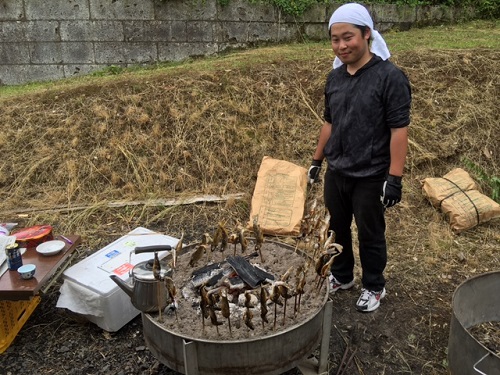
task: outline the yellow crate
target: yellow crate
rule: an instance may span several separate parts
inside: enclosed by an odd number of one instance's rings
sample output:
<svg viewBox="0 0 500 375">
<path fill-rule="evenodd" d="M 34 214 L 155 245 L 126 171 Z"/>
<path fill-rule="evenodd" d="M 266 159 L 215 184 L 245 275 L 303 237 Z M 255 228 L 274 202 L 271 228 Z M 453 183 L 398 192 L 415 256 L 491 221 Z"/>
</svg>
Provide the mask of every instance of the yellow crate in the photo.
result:
<svg viewBox="0 0 500 375">
<path fill-rule="evenodd" d="M 27 301 L 0 301 L 0 354 L 4 352 L 10 345 L 32 313 L 40 302 L 41 299 L 38 295 Z"/>
</svg>

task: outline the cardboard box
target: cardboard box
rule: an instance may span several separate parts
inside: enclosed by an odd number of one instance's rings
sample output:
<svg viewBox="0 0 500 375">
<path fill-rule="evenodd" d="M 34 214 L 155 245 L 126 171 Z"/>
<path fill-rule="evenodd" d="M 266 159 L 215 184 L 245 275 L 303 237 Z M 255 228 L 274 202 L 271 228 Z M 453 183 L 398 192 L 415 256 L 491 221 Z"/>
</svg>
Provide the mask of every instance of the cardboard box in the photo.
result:
<svg viewBox="0 0 500 375">
<path fill-rule="evenodd" d="M 137 247 L 160 245 L 169 245 L 173 247 L 178 243 L 179 239 L 158 233 L 142 227 L 138 227 L 132 231 L 66 270 L 63 274 L 63 283 L 60 290 L 60 296 L 56 306 L 60 308 L 66 308 L 82 316 L 107 331 L 113 332 L 118 330 L 140 313 L 132 304 L 129 296 L 109 277 L 113 274 L 117 275 L 124 281 L 131 283 L 129 272 L 135 265 L 153 258 L 153 253 L 129 254 Z M 158 254 L 160 259 L 167 255 L 169 251 L 163 251 Z"/>
</svg>

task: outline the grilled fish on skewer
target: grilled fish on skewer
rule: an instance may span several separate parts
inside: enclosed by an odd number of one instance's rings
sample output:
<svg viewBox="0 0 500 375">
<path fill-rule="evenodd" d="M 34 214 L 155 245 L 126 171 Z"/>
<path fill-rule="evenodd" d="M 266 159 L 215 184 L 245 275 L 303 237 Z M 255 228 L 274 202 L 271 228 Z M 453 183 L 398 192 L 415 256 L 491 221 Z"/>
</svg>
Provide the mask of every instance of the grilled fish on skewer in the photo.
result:
<svg viewBox="0 0 500 375">
<path fill-rule="evenodd" d="M 229 328 L 230 335 L 232 333 L 231 330 L 230 312 L 230 308 L 227 296 L 227 290 L 222 288 L 220 296 L 220 304 L 222 316 L 227 319 Z"/>
<path fill-rule="evenodd" d="M 291 274 L 294 267 L 292 266 L 290 266 L 286 272 L 280 277 L 280 281 L 287 282 Z"/>
<path fill-rule="evenodd" d="M 154 258 L 152 268 L 153 275 L 156 280 L 161 280 L 161 265 L 159 259 L 158 254 L 155 250 L 154 254 Z"/>
<path fill-rule="evenodd" d="M 218 226 L 215 231 L 211 242 L 211 251 L 213 252 L 218 247 L 220 243 L 222 238 L 222 234 L 220 228 L 220 226 Z"/>
<path fill-rule="evenodd" d="M 236 251 L 237 245 L 239 242 L 238 234 L 236 233 L 231 233 L 228 237 L 228 243 L 233 244 L 234 246 L 233 256 L 234 255 L 236 255 Z"/>
<path fill-rule="evenodd" d="M 269 291 L 263 286 L 261 286 L 260 297 L 260 305 L 261 315 L 260 313 L 263 329 L 264 327 L 264 323 L 268 323 L 267 315 L 268 311 L 267 305 L 267 301 L 269 298 Z"/>
<path fill-rule="evenodd" d="M 255 328 L 252 322 L 253 316 L 253 314 L 250 308 L 248 306 L 243 316 L 243 319 L 246 326 L 252 330 L 256 329 Z"/>
<path fill-rule="evenodd" d="M 332 243 L 334 243 L 335 239 L 335 232 L 332 230 L 328 230 L 329 235 L 328 236 L 326 240 L 324 242 L 323 246 L 324 250 L 327 250 Z"/>
<path fill-rule="evenodd" d="M 331 256 L 331 255 L 325 252 L 321 254 L 315 264 L 315 270 L 318 276 L 320 276 L 321 275 L 323 266 L 330 260 Z"/>
<path fill-rule="evenodd" d="M 207 251 L 208 245 L 204 244 L 200 244 L 193 253 L 189 262 L 190 267 L 194 267 L 196 264 L 201 258 L 206 251 Z"/>
<path fill-rule="evenodd" d="M 333 263 L 334 259 L 334 258 L 332 255 L 331 257 L 327 263 L 322 267 L 320 275 L 319 274 L 321 283 L 318 285 L 318 289 L 321 289 L 323 285 L 326 278 L 328 278 L 331 273 L 331 267 Z"/>
<path fill-rule="evenodd" d="M 331 273 L 331 267 L 333 263 L 335 258 L 342 252 L 342 246 L 338 244 L 335 243 L 328 246 L 330 246 L 329 250 L 323 253 L 316 264 L 316 271 L 319 277 L 317 288 L 321 289 L 325 280 Z"/>
<path fill-rule="evenodd" d="M 166 276 L 164 279 L 165 286 L 168 292 L 170 300 L 170 308 L 174 310 L 176 317 L 176 319 L 178 319 L 177 312 L 178 303 L 177 302 L 177 290 L 173 280 L 171 277 Z"/>
<path fill-rule="evenodd" d="M 183 233 L 182 231 L 181 236 L 173 251 L 172 258 L 172 269 L 174 269 L 176 268 L 177 260 L 177 256 L 181 253 L 183 246 L 184 231 Z"/>
<path fill-rule="evenodd" d="M 279 285 L 276 284 L 278 283 L 274 283 L 273 286 L 272 291 L 269 297 L 270 300 L 277 305 L 281 306 L 283 305 L 281 301 L 280 300 L 281 295 L 279 289 Z"/>
<path fill-rule="evenodd" d="M 252 292 L 247 290 L 244 294 L 245 298 L 244 306 L 247 308 L 251 308 L 253 307 L 252 300 Z"/>
<path fill-rule="evenodd" d="M 279 286 L 275 283 L 273 286 L 271 294 L 269 298 L 274 304 L 274 317 L 273 330 L 275 330 L 276 325 L 277 309 L 277 305 L 283 306 L 283 304 L 280 300 L 281 294 L 280 296 Z"/>
<path fill-rule="evenodd" d="M 161 265 L 159 259 L 158 254 L 155 250 L 154 254 L 154 258 L 152 268 L 153 275 L 156 280 L 161 280 Z M 160 306 L 162 306 L 162 293 L 161 288 L 157 288 L 157 302 L 159 309 L 158 308 L 159 318 L 159 322 L 163 321 L 162 314 L 162 312 Z"/>
<path fill-rule="evenodd" d="M 208 233 L 204 233 L 202 236 L 202 244 L 209 245 L 211 245 L 213 242 L 212 238 Z"/>
<path fill-rule="evenodd" d="M 282 281 L 279 281 L 275 283 L 278 287 L 279 293 L 284 299 L 284 303 L 283 305 L 284 307 L 283 324 L 285 324 L 287 303 L 288 299 L 289 299 L 294 296 L 290 291 L 290 286 L 286 284 L 286 283 Z"/>
<path fill-rule="evenodd" d="M 253 230 L 256 242 L 255 249 L 257 252 L 258 250 L 261 260 L 261 262 L 264 263 L 264 261 L 262 253 L 262 246 L 264 242 L 264 236 L 260 226 L 258 222 L 258 215 L 253 216 Z"/>
<path fill-rule="evenodd" d="M 229 236 L 227 231 L 224 225 L 224 223 L 220 222 L 219 225 L 219 227 L 221 235 L 221 252 L 225 252 L 226 248 L 227 249 L 229 241 Z"/>
<path fill-rule="evenodd" d="M 214 307 L 212 306 L 208 306 L 208 311 L 211 321 L 211 322 L 216 328 L 218 335 L 219 333 L 218 326 L 223 324 L 223 323 L 218 321 L 215 311 Z"/>
<path fill-rule="evenodd" d="M 327 213 L 324 218 L 320 220 L 320 227 L 318 231 L 319 241 L 322 245 L 325 242 L 328 236 L 329 229 L 330 225 L 330 215 L 331 214 Z"/>
<path fill-rule="evenodd" d="M 199 290 L 200 290 L 200 306 L 202 318 L 202 324 L 203 330 L 205 327 L 205 319 L 209 317 L 209 303 L 208 292 L 205 286 L 201 286 Z"/>
<path fill-rule="evenodd" d="M 304 293 L 304 289 L 306 282 L 306 273 L 305 269 L 302 269 L 299 276 L 297 277 L 297 281 L 295 291 L 295 298 L 294 313 L 300 312 L 301 297 Z"/>
<path fill-rule="evenodd" d="M 241 246 L 241 252 L 244 253 L 245 253 L 248 247 L 248 241 L 245 235 L 246 230 L 241 224 L 237 226 L 238 234 L 238 239 Z"/>
</svg>

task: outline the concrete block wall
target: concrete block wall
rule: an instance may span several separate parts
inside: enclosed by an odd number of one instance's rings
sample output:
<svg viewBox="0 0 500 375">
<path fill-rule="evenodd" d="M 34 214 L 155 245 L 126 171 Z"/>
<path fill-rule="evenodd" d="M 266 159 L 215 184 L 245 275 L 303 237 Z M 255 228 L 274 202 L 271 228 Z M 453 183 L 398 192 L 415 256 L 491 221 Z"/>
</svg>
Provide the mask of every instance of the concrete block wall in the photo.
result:
<svg viewBox="0 0 500 375">
<path fill-rule="evenodd" d="M 212 55 L 231 48 L 242 48 L 257 44 L 326 39 L 327 20 L 338 4 L 318 4 L 298 18 L 284 15 L 276 8 L 268 5 L 251 3 L 245 0 L 230 0 L 228 6 L 221 6 L 218 0 L 44 0 L 0 0 L 0 85 L 14 85 L 38 81 L 55 80 L 85 74 L 111 66 L 123 67 L 169 61 L 179 61 L 190 57 Z M 458 14 L 463 19 L 474 15 L 449 8 L 437 8 L 433 7 L 417 8 L 387 5 L 370 7 L 378 30 L 383 32 L 392 28 L 407 29 L 415 25 L 421 26 L 430 24 L 455 22 Z"/>
</svg>

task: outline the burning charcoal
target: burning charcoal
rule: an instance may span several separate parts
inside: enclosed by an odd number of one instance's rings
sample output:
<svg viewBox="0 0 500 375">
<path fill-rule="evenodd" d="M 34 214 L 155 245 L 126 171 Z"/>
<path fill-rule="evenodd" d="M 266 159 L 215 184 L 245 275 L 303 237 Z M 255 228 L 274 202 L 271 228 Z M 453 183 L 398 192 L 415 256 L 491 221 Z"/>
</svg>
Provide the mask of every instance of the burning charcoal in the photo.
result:
<svg viewBox="0 0 500 375">
<path fill-rule="evenodd" d="M 240 278 L 248 285 L 253 289 L 257 287 L 261 283 L 265 280 L 265 278 L 259 277 L 256 273 L 255 268 L 244 258 L 240 256 L 232 257 L 231 256 L 227 258 L 227 262 L 231 265 Z"/>
<path fill-rule="evenodd" d="M 245 285 L 242 279 L 238 276 L 234 276 L 227 279 L 227 281 L 228 285 L 231 290 L 240 290 L 244 288 L 245 286 Z"/>
<path fill-rule="evenodd" d="M 267 282 L 271 283 L 271 282 L 275 281 L 275 279 L 274 275 L 266 271 L 257 265 L 253 265 L 254 271 L 259 280 L 261 280 L 261 284 L 263 282 Z"/>
<path fill-rule="evenodd" d="M 192 277 L 191 282 L 194 287 L 197 288 L 207 283 L 210 278 L 217 274 L 222 273 L 222 267 L 221 263 L 212 263 L 214 264 L 207 265 L 196 270 L 192 272 Z"/>
</svg>

